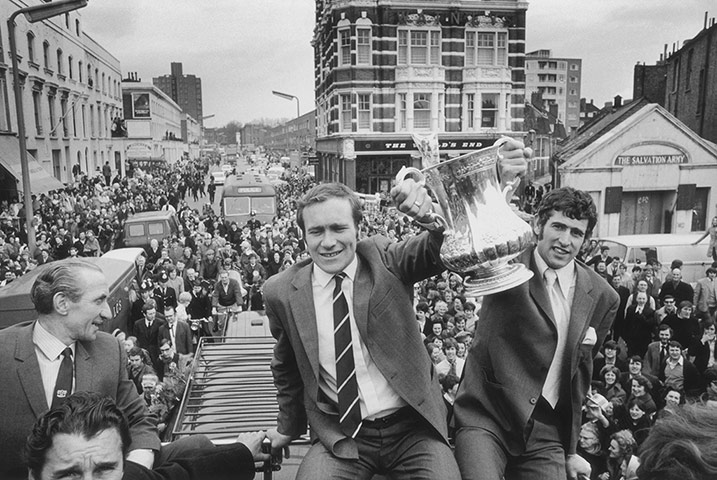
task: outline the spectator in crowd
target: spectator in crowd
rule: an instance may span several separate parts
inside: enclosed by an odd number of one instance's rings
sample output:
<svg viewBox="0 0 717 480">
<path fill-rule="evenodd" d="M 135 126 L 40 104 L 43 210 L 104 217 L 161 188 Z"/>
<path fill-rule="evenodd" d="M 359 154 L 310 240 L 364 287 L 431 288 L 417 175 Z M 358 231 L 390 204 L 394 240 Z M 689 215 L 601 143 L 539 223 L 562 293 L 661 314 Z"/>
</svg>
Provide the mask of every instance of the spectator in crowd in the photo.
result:
<svg viewBox="0 0 717 480">
<path fill-rule="evenodd" d="M 673 340 L 679 342 L 683 349 L 688 349 L 693 343 L 693 342 L 700 334 L 699 322 L 693 315 L 693 306 L 690 300 L 684 300 L 678 304 L 678 310 L 676 315 L 669 315 L 661 322 L 671 327 L 673 331 Z"/>
<path fill-rule="evenodd" d="M 658 341 L 652 342 L 648 345 L 647 350 L 643 359 L 643 372 L 652 376 L 657 377 L 660 381 L 664 381 L 664 369 L 666 361 L 669 355 L 668 350 L 668 345 L 672 337 L 673 332 L 670 326 L 666 324 L 661 324 L 658 328 Z"/>
<path fill-rule="evenodd" d="M 95 478 L 99 472 L 104 480 L 174 480 L 178 479 L 197 480 L 249 480 L 255 477 L 254 463 L 265 461 L 269 455 L 261 453 L 261 444 L 265 432 L 252 432 L 239 435 L 236 442 L 216 447 L 205 436 L 203 446 L 179 456 L 153 470 L 127 460 L 127 456 L 134 444 L 130 426 L 123 412 L 111 398 L 94 393 L 79 392 L 70 396 L 64 405 L 54 408 L 40 417 L 35 423 L 26 442 L 22 443 L 27 461 L 26 478 L 33 480 L 48 480 L 67 477 L 68 473 L 79 478 Z"/>
<path fill-rule="evenodd" d="M 620 376 L 620 382 L 624 390 L 629 393 L 632 388 L 632 379 L 638 376 L 642 376 L 646 378 L 651 386 L 648 388 L 659 387 L 660 383 L 659 379 L 655 376 L 648 373 L 643 369 L 642 358 L 636 355 L 628 358 L 627 360 L 628 366 L 627 372 L 622 372 Z"/>
<path fill-rule="evenodd" d="M 648 346 L 652 339 L 653 333 L 657 325 L 654 322 L 654 310 L 649 307 L 647 293 L 643 291 L 638 291 L 636 295 L 636 304 L 627 307 L 625 318 L 625 329 L 624 336 L 627 346 L 627 352 L 629 356 L 637 355 L 641 357 L 645 355 Z"/>
<path fill-rule="evenodd" d="M 145 357 L 142 349 L 136 346 L 129 349 L 128 356 L 129 362 L 127 366 L 129 379 L 133 382 L 139 394 L 143 394 L 142 379 L 145 374 L 155 373 L 151 365 L 145 362 Z"/>
<path fill-rule="evenodd" d="M 693 342 L 689 350 L 689 355 L 698 371 L 702 374 L 708 368 L 714 367 L 717 363 L 717 352 L 715 348 L 716 330 L 714 321 L 710 319 L 701 321 L 700 326 L 702 330 L 702 334 L 700 339 Z"/>
<path fill-rule="evenodd" d="M 590 480 L 598 479 L 598 475 L 607 471 L 607 453 L 603 445 L 602 434 L 598 426 L 593 422 L 588 422 L 581 426 L 577 449 L 577 453 L 589 463 L 591 468 Z"/>
<path fill-rule="evenodd" d="M 653 405 L 644 402 L 637 397 L 633 397 L 628 400 L 626 405 L 624 406 L 625 412 L 622 419 L 618 422 L 619 428 L 631 431 L 638 447 L 647 436 L 652 425 L 651 418 L 651 414 L 655 413 L 655 410 L 650 411 Z"/>
<path fill-rule="evenodd" d="M 627 306 L 627 302 L 630 295 L 630 292 L 628 288 L 624 286 L 621 277 L 616 275 L 611 278 L 611 283 L 613 287 L 618 294 L 620 299 L 618 310 L 615 321 L 612 328 L 612 339 L 617 341 L 624 336 L 624 325 L 625 311 Z"/>
<path fill-rule="evenodd" d="M 668 345 L 668 355 L 665 368 L 665 378 L 664 382 L 665 386 L 684 392 L 687 397 L 698 397 L 703 391 L 703 384 L 702 379 L 695 365 L 683 356 L 681 345 L 672 339 Z"/>
<path fill-rule="evenodd" d="M 191 355 L 193 353 L 191 333 L 188 323 L 178 321 L 177 315 L 175 309 L 170 306 L 165 306 L 164 311 L 164 318 L 165 322 L 159 326 L 158 340 L 161 346 L 162 339 L 168 339 L 176 353 L 182 355 Z"/>
<path fill-rule="evenodd" d="M 681 268 L 675 268 L 671 270 L 672 277 L 670 281 L 666 280 L 661 289 L 659 295 L 660 303 L 662 304 L 666 295 L 671 295 L 674 297 L 677 304 L 679 306 L 681 302 L 686 301 L 692 302 L 694 295 L 694 291 L 691 285 L 683 281 L 682 280 Z"/>
<path fill-rule="evenodd" d="M 656 303 L 654 298 L 650 294 L 648 290 L 649 289 L 647 280 L 641 277 L 636 284 L 635 291 L 628 297 L 626 305 L 626 309 L 636 304 L 636 297 L 638 293 L 642 292 L 647 295 L 647 304 L 653 313 L 656 309 Z M 627 315 L 627 309 L 624 314 Z"/>
<path fill-rule="evenodd" d="M 164 381 L 165 378 L 171 374 L 181 377 L 183 377 L 188 370 L 192 357 L 191 355 L 180 354 L 176 352 L 170 339 L 163 338 L 159 341 L 160 363 L 160 368 L 157 372 L 160 381 Z"/>
<path fill-rule="evenodd" d="M 159 362 L 159 332 L 160 326 L 165 322 L 157 317 L 156 301 L 152 300 L 144 304 L 142 308 L 143 318 L 136 321 L 133 330 L 138 342 L 138 346 L 148 351 L 152 360 L 152 365 L 156 372 L 161 366 Z"/>
<path fill-rule="evenodd" d="M 598 271 L 597 266 L 602 261 L 605 272 L 607 270 L 607 266 L 612 262 L 612 257 L 610 257 L 609 252 L 610 249 L 609 246 L 603 245 L 599 247 L 601 253 L 595 255 L 586 262 L 586 266 L 592 266 L 596 272 Z"/>
<path fill-rule="evenodd" d="M 620 371 L 627 371 L 627 365 L 624 360 L 619 357 L 620 352 L 620 348 L 616 341 L 612 340 L 607 340 L 602 347 L 602 355 L 596 358 L 593 363 L 593 379 L 600 380 L 603 374 L 602 370 L 606 365 L 615 366 Z"/>
<path fill-rule="evenodd" d="M 707 251 L 707 256 L 712 258 L 713 262 L 717 262 L 717 216 L 712 218 L 710 227 L 707 230 L 700 238 L 693 243 L 693 245 L 697 245 L 705 238 L 709 236 L 710 239 Z"/>
<path fill-rule="evenodd" d="M 694 304 L 697 311 L 697 315 L 704 319 L 710 318 L 715 319 L 715 312 L 717 312 L 717 270 L 713 267 L 709 267 L 706 271 L 705 277 L 698 280 L 696 284 L 694 296 Z"/>
<path fill-rule="evenodd" d="M 221 268 L 221 261 L 217 257 L 215 249 L 210 248 L 206 250 L 201 262 L 199 272 L 199 276 L 208 281 L 216 281 L 218 277 L 219 271 Z"/>
<path fill-rule="evenodd" d="M 673 296 L 671 295 L 666 295 L 663 300 L 663 305 L 655 312 L 655 316 L 658 325 L 662 323 L 668 316 L 672 315 L 677 316 L 677 305 Z"/>
<path fill-rule="evenodd" d="M 613 365 L 606 365 L 600 370 L 600 374 L 602 381 L 602 386 L 596 390 L 615 406 L 624 405 L 627 397 L 626 393 L 619 381 L 620 373 L 620 369 Z"/>
<path fill-rule="evenodd" d="M 600 476 L 600 480 L 635 480 L 637 470 L 640 464 L 637 454 L 637 444 L 632 434 L 629 430 L 622 430 L 612 434 L 610 438 L 608 464 L 608 471 Z"/>
<path fill-rule="evenodd" d="M 653 385 L 644 375 L 636 375 L 631 379 L 630 384 L 631 387 L 628 396 L 626 405 L 630 403 L 631 400 L 637 400 L 643 405 L 643 409 L 649 414 L 656 412 L 656 404 L 650 392 L 652 391 Z M 629 406 L 625 409 L 629 414 Z"/>
<path fill-rule="evenodd" d="M 442 375 L 455 374 L 459 379 L 462 376 L 465 360 L 457 356 L 457 341 L 453 338 L 446 338 L 443 342 L 443 351 L 446 358 L 436 366 L 436 370 L 440 377 Z"/>
</svg>

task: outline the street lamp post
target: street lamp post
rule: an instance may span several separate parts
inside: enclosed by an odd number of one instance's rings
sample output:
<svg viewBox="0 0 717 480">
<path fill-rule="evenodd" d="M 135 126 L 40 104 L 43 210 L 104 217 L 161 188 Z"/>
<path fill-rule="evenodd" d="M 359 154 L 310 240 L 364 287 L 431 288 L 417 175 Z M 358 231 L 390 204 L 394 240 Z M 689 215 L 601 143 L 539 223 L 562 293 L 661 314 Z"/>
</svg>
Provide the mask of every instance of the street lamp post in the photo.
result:
<svg viewBox="0 0 717 480">
<path fill-rule="evenodd" d="M 277 91 L 272 91 L 272 94 L 281 98 L 288 100 L 296 100 L 297 104 L 297 118 L 299 118 L 300 114 L 300 107 L 299 98 L 293 95 L 288 94 Z"/>
<path fill-rule="evenodd" d="M 277 91 L 272 91 L 272 94 L 279 97 L 284 99 L 289 100 L 295 99 L 297 103 L 297 120 L 300 116 L 300 109 L 299 98 L 293 95 L 288 94 Z M 291 142 L 290 138 L 287 142 L 287 148 L 290 149 L 291 147 Z M 298 127 L 298 121 L 297 123 L 297 129 Z M 301 148 L 297 148 L 298 151 Z"/>
<path fill-rule="evenodd" d="M 88 0 L 58 0 L 53 2 L 23 8 L 14 12 L 7 20 L 12 71 L 17 122 L 17 128 L 19 145 L 26 229 L 28 247 L 31 255 L 35 249 L 36 243 L 33 221 L 33 210 L 28 158 L 26 147 L 26 137 L 23 106 L 19 72 L 15 34 L 15 18 L 22 13 L 31 24 L 87 6 Z"/>
</svg>

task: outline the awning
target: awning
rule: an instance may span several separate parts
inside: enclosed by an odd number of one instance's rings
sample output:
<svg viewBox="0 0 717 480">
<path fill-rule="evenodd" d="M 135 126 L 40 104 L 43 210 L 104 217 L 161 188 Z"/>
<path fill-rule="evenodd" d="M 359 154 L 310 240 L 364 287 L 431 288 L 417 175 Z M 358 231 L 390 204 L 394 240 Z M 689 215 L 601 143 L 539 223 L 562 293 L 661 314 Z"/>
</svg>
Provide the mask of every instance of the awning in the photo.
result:
<svg viewBox="0 0 717 480">
<path fill-rule="evenodd" d="M 15 136 L 3 135 L 0 138 L 0 164 L 8 170 L 20 183 L 20 190 L 22 190 L 22 172 L 20 160 L 20 151 L 18 139 Z M 65 188 L 65 185 L 45 170 L 42 166 L 33 156 L 28 153 L 28 160 L 31 188 L 32 193 L 45 193 L 54 190 Z"/>
</svg>

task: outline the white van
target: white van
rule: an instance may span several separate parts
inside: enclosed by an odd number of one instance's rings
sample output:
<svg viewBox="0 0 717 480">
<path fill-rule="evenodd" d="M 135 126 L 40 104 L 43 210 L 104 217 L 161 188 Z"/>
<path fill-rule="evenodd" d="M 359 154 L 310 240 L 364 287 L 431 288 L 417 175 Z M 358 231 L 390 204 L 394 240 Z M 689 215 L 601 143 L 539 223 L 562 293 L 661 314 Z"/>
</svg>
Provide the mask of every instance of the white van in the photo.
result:
<svg viewBox="0 0 717 480">
<path fill-rule="evenodd" d="M 705 239 L 697 245 L 692 244 L 700 238 L 700 232 L 692 234 L 653 234 L 604 237 L 597 239 L 600 245 L 607 245 L 610 249 L 608 253 L 612 257 L 619 257 L 627 266 L 627 273 L 631 272 L 632 267 L 637 264 L 644 266 L 648 260 L 656 259 L 662 267 L 659 277 L 663 279 L 668 272 L 672 261 L 678 259 L 683 262 L 682 272 L 683 282 L 694 283 L 699 279 L 704 277 L 706 269 L 711 265 L 712 259 L 706 255 L 709 238 Z"/>
</svg>

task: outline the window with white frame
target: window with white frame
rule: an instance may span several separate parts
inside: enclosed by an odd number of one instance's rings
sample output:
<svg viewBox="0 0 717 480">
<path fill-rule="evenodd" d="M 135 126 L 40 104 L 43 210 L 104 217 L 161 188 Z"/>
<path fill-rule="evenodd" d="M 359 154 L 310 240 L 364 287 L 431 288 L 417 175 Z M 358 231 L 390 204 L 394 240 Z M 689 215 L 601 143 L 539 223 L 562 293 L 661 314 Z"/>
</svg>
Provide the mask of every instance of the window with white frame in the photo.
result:
<svg viewBox="0 0 717 480">
<path fill-rule="evenodd" d="M 399 93 L 399 130 L 407 130 L 407 97 L 406 93 Z"/>
<path fill-rule="evenodd" d="M 48 109 L 50 124 L 50 135 L 54 137 L 57 135 L 55 123 L 56 122 L 55 95 L 47 95 L 48 103 Z"/>
<path fill-rule="evenodd" d="M 348 94 L 341 94 L 340 97 L 340 101 L 341 131 L 352 131 L 352 113 L 351 96 Z"/>
<path fill-rule="evenodd" d="M 347 28 L 339 30 L 339 53 L 340 57 L 339 62 L 340 65 L 351 65 L 351 47 L 350 30 Z"/>
<path fill-rule="evenodd" d="M 410 64 L 415 65 L 440 65 L 441 49 L 441 35 L 439 30 L 416 29 L 414 30 L 398 30 L 398 65 L 405 65 Z"/>
<path fill-rule="evenodd" d="M 508 57 L 507 44 L 507 32 L 497 31 L 466 31 L 465 66 L 506 66 Z"/>
<path fill-rule="evenodd" d="M 371 65 L 371 27 L 364 27 L 362 28 L 357 28 L 356 32 L 357 64 L 364 65 Z"/>
<path fill-rule="evenodd" d="M 431 93 L 414 93 L 413 96 L 413 127 L 417 129 L 426 129 L 431 127 Z"/>
<path fill-rule="evenodd" d="M 358 130 L 370 130 L 371 126 L 371 94 L 363 93 L 358 95 Z"/>
<path fill-rule="evenodd" d="M 499 94 L 482 94 L 481 127 L 486 128 L 493 128 L 497 127 L 498 108 Z"/>
<path fill-rule="evenodd" d="M 466 107 L 467 127 L 472 130 L 475 126 L 474 122 L 475 114 L 475 93 L 468 93 L 466 96 Z"/>
</svg>

